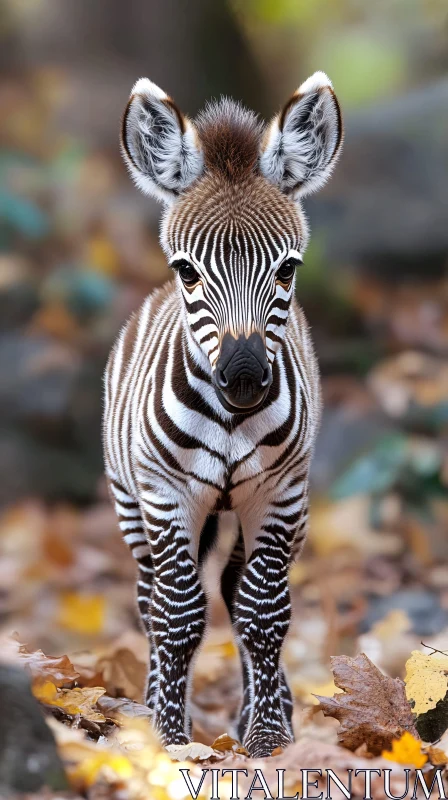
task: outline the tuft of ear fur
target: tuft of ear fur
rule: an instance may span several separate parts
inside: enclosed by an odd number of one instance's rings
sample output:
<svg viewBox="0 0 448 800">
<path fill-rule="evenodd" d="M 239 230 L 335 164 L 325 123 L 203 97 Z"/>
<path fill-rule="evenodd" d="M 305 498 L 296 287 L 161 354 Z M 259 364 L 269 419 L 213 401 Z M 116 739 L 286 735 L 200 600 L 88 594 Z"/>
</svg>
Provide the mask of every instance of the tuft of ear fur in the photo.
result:
<svg viewBox="0 0 448 800">
<path fill-rule="evenodd" d="M 264 138 L 260 160 L 260 169 L 267 179 L 278 186 L 284 192 L 298 197 L 312 193 L 323 186 L 331 174 L 341 150 L 343 135 L 341 112 L 331 82 L 323 72 L 316 72 L 301 85 L 286 104 L 281 112 L 271 121 Z"/>
<path fill-rule="evenodd" d="M 146 78 L 141 78 L 134 86 L 123 117 L 121 139 L 122 152 L 130 173 L 136 184 L 143 192 L 152 195 L 168 204 L 172 203 L 202 173 L 204 160 L 200 143 L 195 128 L 189 119 L 183 115 L 171 98 L 156 85 Z"/>
</svg>

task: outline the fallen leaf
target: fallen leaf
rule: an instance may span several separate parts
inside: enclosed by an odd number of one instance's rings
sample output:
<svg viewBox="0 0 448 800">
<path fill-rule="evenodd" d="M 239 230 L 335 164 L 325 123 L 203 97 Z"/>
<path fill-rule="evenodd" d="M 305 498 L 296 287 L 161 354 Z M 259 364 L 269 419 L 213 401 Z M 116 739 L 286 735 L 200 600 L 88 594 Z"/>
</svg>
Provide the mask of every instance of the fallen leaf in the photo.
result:
<svg viewBox="0 0 448 800">
<path fill-rule="evenodd" d="M 211 748 L 216 751 L 223 752 L 227 752 L 232 751 L 242 755 L 250 756 L 246 749 L 242 746 L 240 742 L 236 740 L 227 734 L 223 734 L 216 738 L 211 745 Z"/>
<path fill-rule="evenodd" d="M 334 717 L 340 721 L 341 727 L 338 732 L 339 741 L 345 747 L 354 751 L 365 742 L 371 754 L 378 755 L 390 746 L 393 740 L 401 737 L 406 730 L 418 739 L 411 710 L 406 698 L 404 683 L 400 680 L 384 676 L 364 653 L 353 659 L 346 656 L 337 656 L 330 660 L 336 686 L 344 691 L 331 698 L 318 696 L 324 715 Z"/>
<path fill-rule="evenodd" d="M 444 766 L 448 764 L 448 755 L 442 748 L 430 746 L 427 750 L 428 758 L 433 766 Z"/>
<path fill-rule="evenodd" d="M 62 595 L 58 618 L 58 622 L 61 627 L 82 634 L 95 635 L 101 632 L 104 626 L 105 608 L 105 601 L 103 595 L 84 595 L 73 592 L 67 592 Z"/>
<path fill-rule="evenodd" d="M 71 716 L 81 715 L 85 719 L 91 722 L 103 723 L 107 721 L 104 715 L 94 708 L 99 698 L 105 693 L 105 689 L 101 687 L 87 688 L 59 689 L 52 683 L 48 681 L 43 683 L 38 683 L 32 687 L 34 696 L 41 702 L 49 705 L 59 707 L 67 714 Z"/>
<path fill-rule="evenodd" d="M 448 689 L 448 656 L 440 653 L 427 654 L 414 650 L 406 664 L 405 682 L 406 686 L 406 695 L 416 715 L 424 714 L 429 710 L 435 708 L 437 702 L 444 699 Z"/>
<path fill-rule="evenodd" d="M 133 652 L 127 648 L 120 648 L 99 659 L 97 663 L 97 669 L 102 675 L 105 687 L 110 694 L 116 694 L 134 700 L 140 700 L 142 696 L 147 674 L 147 664 L 137 659 Z"/>
<path fill-rule="evenodd" d="M 427 654 L 414 650 L 406 664 L 406 695 L 416 717 L 415 725 L 420 735 L 425 741 L 432 742 L 437 741 L 448 728 L 448 656 L 441 652 Z"/>
<path fill-rule="evenodd" d="M 89 788 L 102 779 L 107 780 L 107 783 L 112 785 L 127 780 L 132 776 L 133 770 L 132 764 L 126 756 L 109 752 L 99 752 L 85 757 L 81 760 L 73 768 L 67 767 L 67 773 L 70 781 L 74 788 L 82 790 Z"/>
<path fill-rule="evenodd" d="M 65 765 L 67 774 L 73 787 L 80 791 L 84 791 L 101 780 L 113 785 L 126 780 L 132 776 L 133 768 L 130 759 L 116 747 L 109 746 L 105 747 L 86 738 L 80 729 L 68 727 L 55 719 L 49 718 L 48 723 L 54 734 L 57 742 L 60 755 Z"/>
<path fill-rule="evenodd" d="M 184 745 L 167 745 L 166 750 L 172 759 L 179 761 L 185 761 L 189 760 L 197 762 L 215 758 L 220 755 L 220 754 L 211 747 L 198 742 L 191 742 Z"/>
<path fill-rule="evenodd" d="M 390 761 L 400 764 L 407 765 L 411 765 L 420 770 L 427 761 L 429 757 L 422 752 L 421 745 L 421 741 L 417 740 L 412 734 L 406 731 L 400 738 L 392 741 L 392 746 L 391 751 L 385 750 L 382 753 L 382 757 Z"/>
<path fill-rule="evenodd" d="M 41 649 L 30 653 L 24 645 L 19 645 L 17 652 L 18 661 L 24 666 L 31 676 L 33 682 L 50 680 L 53 684 L 59 688 L 69 685 L 79 678 L 79 673 L 74 667 L 67 655 L 56 657 L 46 656 Z"/>
<path fill-rule="evenodd" d="M 105 716 L 115 721 L 119 721 L 120 717 L 135 718 L 151 718 L 152 714 L 148 707 L 125 698 L 113 698 L 106 695 L 102 695 L 97 702 L 98 707 Z"/>
</svg>

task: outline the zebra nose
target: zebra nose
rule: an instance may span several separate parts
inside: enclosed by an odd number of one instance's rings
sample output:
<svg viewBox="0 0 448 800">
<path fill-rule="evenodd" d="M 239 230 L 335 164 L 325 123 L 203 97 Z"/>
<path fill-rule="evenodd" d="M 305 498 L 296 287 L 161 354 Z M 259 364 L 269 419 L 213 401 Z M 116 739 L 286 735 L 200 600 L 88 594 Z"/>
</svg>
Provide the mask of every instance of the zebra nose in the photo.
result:
<svg viewBox="0 0 448 800">
<path fill-rule="evenodd" d="M 241 409 L 250 409 L 257 405 L 263 400 L 272 381 L 271 369 L 267 360 L 265 348 L 262 338 L 258 333 L 253 333 L 247 338 L 242 335 L 237 339 L 227 332 L 223 338 L 214 376 L 215 387 L 219 398 L 225 407 L 229 405 Z"/>
</svg>

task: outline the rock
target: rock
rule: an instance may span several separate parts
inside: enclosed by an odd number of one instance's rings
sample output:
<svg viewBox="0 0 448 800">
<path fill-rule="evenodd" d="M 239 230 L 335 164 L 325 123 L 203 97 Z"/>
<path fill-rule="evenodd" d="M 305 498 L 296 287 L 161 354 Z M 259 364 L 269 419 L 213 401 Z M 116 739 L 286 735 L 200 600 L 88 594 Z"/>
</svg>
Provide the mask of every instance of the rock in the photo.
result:
<svg viewBox="0 0 448 800">
<path fill-rule="evenodd" d="M 32 695 L 26 674 L 18 668 L 8 665 L 0 665 L 0 795 L 10 797 L 12 792 L 36 792 L 45 785 L 57 791 L 68 788 L 66 776 L 57 752 L 56 745 L 52 732 L 46 723 L 39 704 Z"/>
<path fill-rule="evenodd" d="M 448 162 L 448 80 L 444 79 L 391 101 L 370 107 L 365 111 L 345 115 L 346 137 L 341 161 L 326 190 L 305 204 L 311 220 L 311 226 L 322 238 L 326 252 L 325 260 L 332 268 L 345 263 L 359 264 L 392 279 L 402 276 L 421 275 L 423 256 L 425 260 L 425 276 L 439 275 L 445 266 L 448 247 L 448 226 L 446 222 L 446 210 L 448 206 L 448 186 L 444 167 Z"/>
</svg>

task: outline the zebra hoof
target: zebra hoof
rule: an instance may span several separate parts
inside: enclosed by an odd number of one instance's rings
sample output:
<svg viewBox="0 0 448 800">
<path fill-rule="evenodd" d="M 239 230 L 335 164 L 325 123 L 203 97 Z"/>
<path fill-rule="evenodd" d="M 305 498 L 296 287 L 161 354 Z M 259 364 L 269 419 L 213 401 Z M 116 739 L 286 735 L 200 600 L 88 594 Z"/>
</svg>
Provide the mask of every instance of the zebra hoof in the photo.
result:
<svg viewBox="0 0 448 800">
<path fill-rule="evenodd" d="M 263 758 L 270 757 L 277 748 L 285 749 L 294 740 L 286 733 L 270 733 L 264 732 L 263 735 L 259 733 L 251 735 L 250 732 L 245 740 L 244 745 L 252 758 Z"/>
</svg>

